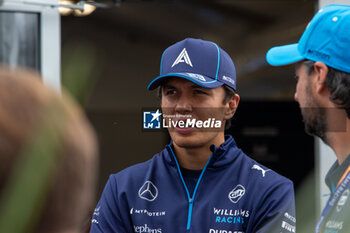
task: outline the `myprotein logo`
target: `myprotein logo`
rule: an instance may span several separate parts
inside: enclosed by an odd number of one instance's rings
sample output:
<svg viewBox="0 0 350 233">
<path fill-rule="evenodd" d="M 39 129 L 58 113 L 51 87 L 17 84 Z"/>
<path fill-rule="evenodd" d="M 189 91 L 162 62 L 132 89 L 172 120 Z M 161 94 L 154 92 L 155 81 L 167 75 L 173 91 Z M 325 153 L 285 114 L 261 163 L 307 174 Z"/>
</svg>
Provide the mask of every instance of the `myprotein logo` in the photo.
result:
<svg viewBox="0 0 350 233">
<path fill-rule="evenodd" d="M 150 181 L 146 181 L 139 190 L 138 193 L 138 194 L 140 198 L 151 202 L 152 201 L 153 201 L 157 198 L 158 194 L 158 190 L 156 186 Z"/>
<path fill-rule="evenodd" d="M 244 196 L 245 192 L 245 188 L 241 185 L 240 184 L 238 185 L 229 193 L 228 198 L 229 198 L 231 202 L 236 203 Z"/>
<path fill-rule="evenodd" d="M 146 209 L 137 209 L 131 208 L 130 211 L 130 215 L 136 214 L 145 215 L 152 217 L 166 216 L 164 215 L 166 215 L 166 211 L 150 211 Z"/>
<path fill-rule="evenodd" d="M 162 229 L 160 228 L 150 228 L 146 223 L 145 225 L 139 226 L 134 226 L 134 229 L 135 233 L 162 233 Z"/>
</svg>

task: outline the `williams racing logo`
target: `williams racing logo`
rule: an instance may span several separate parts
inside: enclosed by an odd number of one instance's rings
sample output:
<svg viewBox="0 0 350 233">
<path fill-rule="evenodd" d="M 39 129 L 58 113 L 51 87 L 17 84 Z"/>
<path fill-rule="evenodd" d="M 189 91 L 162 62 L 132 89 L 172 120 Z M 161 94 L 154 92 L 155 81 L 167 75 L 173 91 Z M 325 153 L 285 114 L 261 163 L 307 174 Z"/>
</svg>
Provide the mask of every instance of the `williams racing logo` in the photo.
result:
<svg viewBox="0 0 350 233">
<path fill-rule="evenodd" d="M 214 207 L 213 211 L 215 218 L 215 222 L 218 223 L 240 224 L 244 224 L 248 219 L 250 215 L 249 210 L 238 209 L 234 210 L 230 209 L 222 209 L 216 208 Z"/>
</svg>

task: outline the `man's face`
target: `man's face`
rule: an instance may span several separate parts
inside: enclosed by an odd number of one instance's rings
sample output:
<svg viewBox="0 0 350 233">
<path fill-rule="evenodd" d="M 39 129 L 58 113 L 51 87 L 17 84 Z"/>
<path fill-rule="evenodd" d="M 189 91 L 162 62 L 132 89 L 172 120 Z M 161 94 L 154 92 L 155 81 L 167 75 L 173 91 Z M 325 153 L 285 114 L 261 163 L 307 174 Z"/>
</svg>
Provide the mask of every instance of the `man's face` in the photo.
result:
<svg viewBox="0 0 350 233">
<path fill-rule="evenodd" d="M 308 134 L 317 136 L 324 140 L 324 134 L 326 130 L 325 109 L 320 106 L 316 99 L 313 91 L 312 90 L 310 80 L 313 78 L 314 72 L 309 75 L 306 65 L 302 62 L 299 62 L 296 66 L 296 76 L 297 80 L 296 91 L 294 97 L 297 102 L 298 102 L 301 109 L 303 120 L 305 124 L 305 130 Z"/>
<path fill-rule="evenodd" d="M 221 121 L 221 127 L 218 129 L 212 129 L 192 127 L 185 128 L 179 127 L 175 127 L 169 128 L 169 133 L 175 144 L 180 147 L 187 148 L 194 148 L 217 143 L 220 137 L 223 138 L 225 122 L 224 118 L 225 104 L 222 103 L 225 95 L 225 90 L 221 87 L 214 89 L 209 89 L 203 88 L 185 79 L 174 77 L 166 80 L 162 87 L 161 100 L 161 104 L 163 115 L 174 116 L 171 120 L 173 121 L 186 120 L 187 118 L 200 120 L 204 121 L 210 118 Z"/>
</svg>

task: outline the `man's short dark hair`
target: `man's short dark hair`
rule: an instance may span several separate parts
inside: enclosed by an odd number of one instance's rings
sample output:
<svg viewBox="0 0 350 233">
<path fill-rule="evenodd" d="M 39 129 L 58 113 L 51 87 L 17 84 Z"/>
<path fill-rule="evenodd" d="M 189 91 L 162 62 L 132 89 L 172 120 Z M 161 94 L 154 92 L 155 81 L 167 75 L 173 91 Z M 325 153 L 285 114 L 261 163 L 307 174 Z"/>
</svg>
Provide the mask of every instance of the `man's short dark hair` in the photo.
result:
<svg viewBox="0 0 350 233">
<path fill-rule="evenodd" d="M 225 104 L 229 101 L 232 96 L 235 96 L 236 92 L 235 90 L 227 85 L 224 84 L 222 87 L 224 88 L 225 94 L 223 101 L 223 104 Z M 157 93 L 158 98 L 161 100 L 162 96 L 162 86 L 164 85 L 160 84 Z M 226 130 L 230 128 L 231 126 L 231 119 L 227 119 L 229 120 L 226 120 L 225 129 Z"/>
<path fill-rule="evenodd" d="M 336 105 L 340 108 L 345 110 L 348 118 L 350 119 L 350 74 L 333 68 L 328 66 L 328 72 L 326 80 L 326 85 L 330 90 L 331 95 L 330 95 L 329 99 Z M 308 76 L 309 75 L 314 71 L 314 66 L 315 62 L 310 60 L 305 60 L 304 63 L 307 69 Z"/>
</svg>

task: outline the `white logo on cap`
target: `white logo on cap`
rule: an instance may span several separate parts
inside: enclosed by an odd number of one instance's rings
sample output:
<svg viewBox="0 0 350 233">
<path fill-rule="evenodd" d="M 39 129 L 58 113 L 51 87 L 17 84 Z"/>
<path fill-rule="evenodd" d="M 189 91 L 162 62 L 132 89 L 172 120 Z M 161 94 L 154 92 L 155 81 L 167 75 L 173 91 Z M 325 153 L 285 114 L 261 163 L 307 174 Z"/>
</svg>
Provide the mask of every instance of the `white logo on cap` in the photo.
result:
<svg viewBox="0 0 350 233">
<path fill-rule="evenodd" d="M 193 67 L 193 66 L 189 57 L 188 52 L 187 54 L 186 48 L 184 48 L 176 59 L 172 66 L 170 67 L 173 67 L 179 63 L 180 63 L 184 62 L 192 67 Z"/>
<path fill-rule="evenodd" d="M 227 76 L 224 75 L 222 78 L 222 79 L 231 83 L 234 85 L 235 83 L 235 81 L 231 78 Z"/>
<path fill-rule="evenodd" d="M 203 75 L 196 74 L 192 73 L 187 73 L 187 75 L 193 78 L 198 79 L 205 82 L 206 80 Z"/>
</svg>

